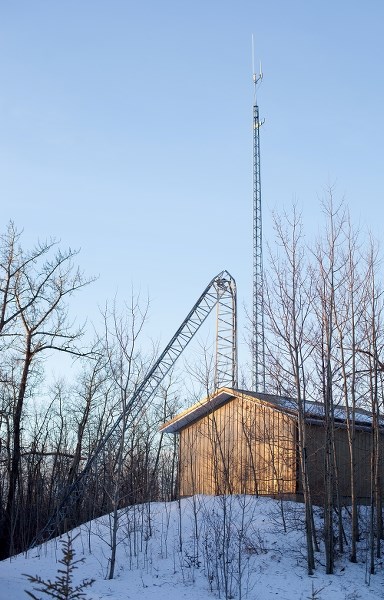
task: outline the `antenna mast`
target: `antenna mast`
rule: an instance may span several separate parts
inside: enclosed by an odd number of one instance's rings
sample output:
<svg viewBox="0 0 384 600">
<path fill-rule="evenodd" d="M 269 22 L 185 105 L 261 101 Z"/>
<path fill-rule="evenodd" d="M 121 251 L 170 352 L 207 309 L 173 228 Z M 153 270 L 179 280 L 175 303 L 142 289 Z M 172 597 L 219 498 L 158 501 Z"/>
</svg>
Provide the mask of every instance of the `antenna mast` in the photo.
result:
<svg viewBox="0 0 384 600">
<path fill-rule="evenodd" d="M 256 391 L 265 392 L 265 347 L 264 322 L 263 266 L 262 243 L 262 221 L 261 198 L 260 165 L 260 141 L 259 130 L 264 121 L 260 122 L 259 115 L 259 110 L 256 97 L 256 92 L 257 84 L 261 81 L 263 76 L 260 62 L 260 68 L 259 75 L 256 75 L 254 67 L 254 59 L 253 36 L 252 37 L 252 50 L 253 72 L 254 91 L 253 108 L 253 319 L 252 362 L 253 388 Z"/>
</svg>

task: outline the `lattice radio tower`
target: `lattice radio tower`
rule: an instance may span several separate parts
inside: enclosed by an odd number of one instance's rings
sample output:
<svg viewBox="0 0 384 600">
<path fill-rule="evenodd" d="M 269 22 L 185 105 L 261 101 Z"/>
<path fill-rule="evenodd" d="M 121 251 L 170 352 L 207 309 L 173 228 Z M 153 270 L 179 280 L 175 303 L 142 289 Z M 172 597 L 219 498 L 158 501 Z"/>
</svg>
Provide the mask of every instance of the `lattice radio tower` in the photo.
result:
<svg viewBox="0 0 384 600">
<path fill-rule="evenodd" d="M 264 322 L 263 266 L 262 239 L 262 218 L 261 195 L 260 166 L 260 128 L 263 123 L 259 118 L 259 111 L 256 94 L 257 85 L 261 82 L 263 76 L 261 67 L 258 75 L 255 73 L 253 56 L 253 77 L 254 87 L 253 110 L 253 327 L 252 350 L 252 358 L 253 390 L 263 392 L 265 391 L 265 347 Z M 253 54 L 253 38 L 252 41 L 252 56 Z"/>
</svg>

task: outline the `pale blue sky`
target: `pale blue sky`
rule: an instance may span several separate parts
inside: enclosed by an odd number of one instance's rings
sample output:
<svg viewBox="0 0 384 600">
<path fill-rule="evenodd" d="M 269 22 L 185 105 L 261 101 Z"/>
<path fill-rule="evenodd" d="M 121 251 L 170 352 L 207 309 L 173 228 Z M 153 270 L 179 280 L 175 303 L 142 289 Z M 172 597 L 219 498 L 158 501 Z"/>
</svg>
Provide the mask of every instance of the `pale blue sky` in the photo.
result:
<svg viewBox="0 0 384 600">
<path fill-rule="evenodd" d="M 336 184 L 336 195 L 345 197 L 356 220 L 380 236 L 384 215 L 383 116 L 384 4 L 381 0 L 241 1 L 212 0 L 135 2 L 119 0 L 24 0 L 0 3 L 0 187 L 2 232 L 10 218 L 25 231 L 25 243 L 52 236 L 62 239 L 62 246 L 82 247 L 79 262 L 87 273 L 100 275 L 99 280 L 75 302 L 80 317 L 97 314 L 97 307 L 118 290 L 120 298 L 130 297 L 132 287 L 150 295 L 151 303 L 149 330 L 152 337 L 166 343 L 212 277 L 225 268 L 237 279 L 240 305 L 251 305 L 252 271 L 252 85 L 251 34 L 255 36 L 256 60 L 263 59 L 264 80 L 258 95 L 261 116 L 265 119 L 261 137 L 262 187 L 265 239 L 271 239 L 270 210 L 289 206 L 294 197 L 303 208 L 309 235 L 314 236 L 319 219 L 319 200 L 328 184 Z M 245 325 L 240 319 L 240 339 Z"/>
</svg>

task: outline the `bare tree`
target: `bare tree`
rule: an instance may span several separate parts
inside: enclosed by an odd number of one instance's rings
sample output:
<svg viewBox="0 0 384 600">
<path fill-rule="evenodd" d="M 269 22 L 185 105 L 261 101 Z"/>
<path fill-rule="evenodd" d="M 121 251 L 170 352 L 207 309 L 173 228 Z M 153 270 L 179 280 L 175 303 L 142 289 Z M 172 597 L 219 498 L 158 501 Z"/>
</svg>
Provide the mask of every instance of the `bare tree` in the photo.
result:
<svg viewBox="0 0 384 600">
<path fill-rule="evenodd" d="M 294 205 L 292 216 L 285 214 L 282 218 L 274 214 L 274 225 L 277 251 L 271 255 L 269 275 L 265 293 L 267 321 L 270 331 L 270 343 L 269 348 L 274 357 L 274 363 L 278 366 L 280 374 L 279 389 L 289 388 L 297 400 L 298 420 L 298 442 L 305 510 L 308 573 L 312 574 L 315 567 L 314 554 L 314 542 L 316 545 L 308 470 L 306 432 L 306 393 L 307 382 L 306 367 L 313 348 L 308 344 L 311 327 L 311 313 L 313 293 L 312 274 L 305 260 L 305 248 L 303 244 L 303 237 L 301 217 Z M 279 355 L 274 351 L 277 346 L 279 350 Z"/>
<path fill-rule="evenodd" d="M 334 322 L 337 333 L 338 354 L 337 361 L 339 368 L 339 374 L 342 400 L 346 413 L 346 425 L 349 453 L 350 488 L 351 502 L 351 547 L 350 558 L 351 562 L 357 562 L 357 543 L 359 539 L 358 506 L 356 471 L 356 416 L 358 388 L 361 377 L 359 370 L 359 358 L 357 350 L 358 344 L 362 334 L 361 327 L 364 304 L 364 281 L 359 264 L 360 258 L 357 233 L 353 231 L 349 216 L 346 218 L 346 254 L 344 264 L 345 272 L 342 289 L 337 302 L 334 307 Z"/>
<path fill-rule="evenodd" d="M 376 539 L 376 555 L 379 559 L 381 555 L 381 539 L 383 535 L 382 511 L 381 474 L 380 464 L 381 458 L 380 450 L 382 446 L 380 440 L 381 436 L 380 425 L 380 372 L 383 366 L 379 358 L 383 351 L 384 343 L 382 332 L 384 311 L 383 292 L 377 281 L 377 274 L 379 263 L 378 250 L 372 239 L 367 254 L 367 273 L 365 291 L 366 312 L 365 317 L 365 326 L 366 330 L 365 341 L 366 347 L 362 353 L 366 358 L 368 381 L 368 387 L 372 417 L 371 469 L 371 508 L 370 531 L 370 573 L 375 574 L 375 537 Z"/>
<path fill-rule="evenodd" d="M 112 505 L 111 526 L 111 538 L 110 542 L 111 554 L 108 578 L 113 580 L 116 561 L 117 535 L 119 524 L 119 509 L 124 501 L 122 481 L 126 451 L 126 438 L 129 427 L 140 414 L 142 406 L 132 406 L 128 415 L 128 401 L 143 378 L 147 370 L 138 346 L 138 340 L 145 322 L 148 308 L 148 303 L 142 308 L 137 297 L 132 296 L 130 304 L 125 306 L 125 316 L 120 315 L 114 302 L 111 311 L 107 306 L 104 312 L 105 340 L 105 353 L 108 363 L 109 377 L 113 383 L 116 396 L 116 401 L 120 414 L 124 415 L 119 428 L 117 440 L 117 451 L 113 460 L 112 471 L 113 486 L 110 492 Z"/>
<path fill-rule="evenodd" d="M 320 341 L 318 358 L 324 408 L 324 423 L 325 427 L 324 444 L 325 451 L 324 484 L 324 535 L 326 555 L 326 572 L 332 575 L 334 568 L 334 542 L 333 513 L 335 504 L 334 495 L 338 491 L 337 480 L 337 464 L 335 460 L 334 377 L 335 363 L 334 359 L 335 347 L 334 331 L 335 327 L 335 313 L 338 294 L 344 275 L 344 254 L 339 250 L 343 247 L 344 237 L 345 213 L 343 204 L 335 206 L 332 189 L 328 189 L 328 200 L 322 204 L 326 221 L 324 238 L 318 242 L 316 250 L 317 272 L 317 295 L 318 301 L 316 309 L 319 326 L 319 337 Z"/>
<path fill-rule="evenodd" d="M 1 255 L 1 271 L 3 275 L 0 282 L 2 299 L 0 307 L 1 351 L 6 357 L 2 364 L 17 365 L 2 376 L 12 381 L 14 393 L 12 405 L 12 421 L 10 443 L 10 460 L 8 476 L 8 488 L 0 526 L 0 555 L 2 559 L 17 550 L 15 543 L 15 533 L 17 526 L 17 493 L 19 486 L 21 447 L 21 428 L 24 410 L 24 405 L 29 389 L 42 366 L 42 359 L 47 351 L 55 351 L 69 353 L 77 356 L 83 353 L 79 345 L 83 331 L 81 327 L 75 327 L 68 317 L 67 299 L 75 292 L 91 282 L 72 264 L 77 252 L 70 249 L 64 252 L 58 249 L 55 242 L 40 243 L 32 252 L 26 253 L 18 246 L 19 236 L 12 223 L 2 240 Z"/>
</svg>

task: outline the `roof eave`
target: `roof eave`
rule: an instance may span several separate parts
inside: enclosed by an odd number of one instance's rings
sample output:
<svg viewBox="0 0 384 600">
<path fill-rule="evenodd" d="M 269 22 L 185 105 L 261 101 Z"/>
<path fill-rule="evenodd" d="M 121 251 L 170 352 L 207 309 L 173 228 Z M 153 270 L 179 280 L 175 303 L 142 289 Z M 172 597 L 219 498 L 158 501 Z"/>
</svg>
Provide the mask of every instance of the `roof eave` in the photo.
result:
<svg viewBox="0 0 384 600">
<path fill-rule="evenodd" d="M 160 432 L 165 433 L 177 433 L 186 426 L 219 407 L 235 396 L 235 391 L 228 388 L 221 388 L 219 391 L 195 404 L 178 415 L 160 427 Z"/>
</svg>

